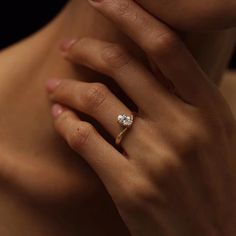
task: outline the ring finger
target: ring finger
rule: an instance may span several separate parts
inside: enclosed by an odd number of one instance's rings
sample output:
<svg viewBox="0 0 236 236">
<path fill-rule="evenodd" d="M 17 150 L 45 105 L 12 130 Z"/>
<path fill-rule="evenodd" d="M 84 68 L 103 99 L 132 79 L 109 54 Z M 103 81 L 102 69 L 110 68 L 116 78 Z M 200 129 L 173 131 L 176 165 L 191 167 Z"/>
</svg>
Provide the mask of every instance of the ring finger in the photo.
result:
<svg viewBox="0 0 236 236">
<path fill-rule="evenodd" d="M 47 82 L 47 89 L 50 94 L 50 98 L 54 101 L 58 102 L 74 109 L 82 112 L 87 114 L 95 119 L 114 137 L 118 135 L 121 130 L 121 128 L 117 121 L 117 117 L 121 114 L 132 115 L 132 113 L 105 85 L 98 83 L 89 83 L 77 81 L 69 79 L 52 79 Z"/>
</svg>

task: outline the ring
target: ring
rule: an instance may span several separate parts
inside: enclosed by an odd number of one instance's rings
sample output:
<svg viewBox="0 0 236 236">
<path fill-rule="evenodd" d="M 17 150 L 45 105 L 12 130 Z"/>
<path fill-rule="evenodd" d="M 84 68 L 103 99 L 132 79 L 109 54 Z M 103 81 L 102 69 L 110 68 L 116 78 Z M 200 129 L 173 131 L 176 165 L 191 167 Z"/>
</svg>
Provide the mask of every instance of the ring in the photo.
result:
<svg viewBox="0 0 236 236">
<path fill-rule="evenodd" d="M 129 116 L 125 114 L 122 114 L 118 115 L 117 119 L 118 125 L 119 123 L 122 129 L 121 131 L 116 138 L 115 142 L 118 146 L 119 145 L 124 137 L 124 136 L 128 130 L 129 129 L 132 127 L 134 120 L 134 114 L 133 114 Z"/>
</svg>

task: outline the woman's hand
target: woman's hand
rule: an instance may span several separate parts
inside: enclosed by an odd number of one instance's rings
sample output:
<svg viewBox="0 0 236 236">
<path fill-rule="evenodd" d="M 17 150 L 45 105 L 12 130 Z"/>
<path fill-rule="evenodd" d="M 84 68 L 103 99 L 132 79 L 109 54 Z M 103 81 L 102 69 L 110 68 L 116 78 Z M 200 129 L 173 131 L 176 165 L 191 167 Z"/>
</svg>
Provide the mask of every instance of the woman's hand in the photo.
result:
<svg viewBox="0 0 236 236">
<path fill-rule="evenodd" d="M 236 128 L 235 121 L 226 103 L 216 87 L 207 78 L 176 34 L 166 26 L 152 17 L 132 1 L 124 0 L 117 0 L 111 1 L 105 0 L 96 3 L 91 1 L 92 5 L 103 14 L 112 20 L 144 50 L 159 72 L 156 76 L 133 57 L 121 46 L 91 38 L 86 38 L 71 42 L 67 48 L 66 57 L 73 62 L 90 68 L 113 78 L 134 102 L 139 109 L 133 125 L 128 131 L 121 144 L 126 153 L 123 155 L 100 135 L 90 123 L 81 120 L 69 107 L 87 114 L 95 119 L 115 138 L 120 132 L 120 126 L 116 121 L 119 114 L 131 115 L 132 111 L 123 103 L 103 84 L 80 82 L 72 80 L 52 80 L 48 82 L 48 89 L 51 99 L 58 104 L 52 106 L 56 129 L 74 150 L 78 152 L 91 166 L 103 182 L 105 186 L 132 235 L 137 236 L 154 236 L 158 235 L 169 236 L 192 235 L 200 236 L 223 235 L 232 236 L 236 234 Z M 157 80 L 161 75 L 171 81 L 175 88 L 175 93 L 171 92 Z"/>
</svg>

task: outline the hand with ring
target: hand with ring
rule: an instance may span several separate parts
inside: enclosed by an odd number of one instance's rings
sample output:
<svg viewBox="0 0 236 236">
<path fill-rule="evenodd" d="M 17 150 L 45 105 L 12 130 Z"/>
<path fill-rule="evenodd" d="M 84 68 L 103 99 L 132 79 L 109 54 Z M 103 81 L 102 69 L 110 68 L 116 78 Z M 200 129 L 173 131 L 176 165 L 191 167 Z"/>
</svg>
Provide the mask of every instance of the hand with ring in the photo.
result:
<svg viewBox="0 0 236 236">
<path fill-rule="evenodd" d="M 91 5 L 112 21 L 132 39 L 139 45 L 166 79 L 170 80 L 175 88 L 175 94 L 166 88 L 154 74 L 132 56 L 127 50 L 116 44 L 91 38 L 85 38 L 78 40 L 73 40 L 65 53 L 66 58 L 73 63 L 88 67 L 109 77 L 117 83 L 137 106 L 139 111 L 135 114 L 111 92 L 108 87 L 100 83 L 89 83 L 66 79 L 54 79 L 49 81 L 47 86 L 51 99 L 56 103 L 51 110 L 55 120 L 55 128 L 68 143 L 95 171 L 111 196 L 123 220 L 133 236 L 176 236 L 185 235 L 198 236 L 223 235 L 232 236 L 236 235 L 236 122 L 229 108 L 216 86 L 211 82 L 200 68 L 182 41 L 170 28 L 147 13 L 137 4 L 133 1 L 123 0 L 113 0 L 114 4 L 106 0 L 97 2 L 91 1 Z M 84 113 L 92 117 L 102 125 L 125 151 L 124 155 L 102 137 L 90 123 L 80 119 L 74 110 Z M 119 4 L 127 7 L 120 12 Z"/>
</svg>

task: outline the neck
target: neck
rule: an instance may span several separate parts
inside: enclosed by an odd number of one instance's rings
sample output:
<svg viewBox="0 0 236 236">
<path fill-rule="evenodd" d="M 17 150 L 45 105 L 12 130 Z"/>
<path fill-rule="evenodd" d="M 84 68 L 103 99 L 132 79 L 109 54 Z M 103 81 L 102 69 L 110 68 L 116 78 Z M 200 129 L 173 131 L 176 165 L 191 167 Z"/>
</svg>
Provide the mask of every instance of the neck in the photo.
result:
<svg viewBox="0 0 236 236">
<path fill-rule="evenodd" d="M 1 98 L 1 103 L 2 111 L 5 107 L 7 114 L 14 114 L 18 110 L 22 117 L 20 110 L 25 109 L 26 111 L 30 109 L 37 114 L 37 119 L 43 122 L 49 120 L 49 105 L 46 109 L 44 104 L 49 104 L 44 87 L 45 81 L 52 77 L 58 76 L 62 78 L 72 78 L 80 80 L 89 81 L 98 80 L 98 74 L 82 67 L 75 67 L 63 59 L 59 49 L 61 42 L 67 38 L 79 38 L 87 36 L 120 43 L 132 50 L 135 55 L 146 62 L 144 55 L 138 47 L 129 39 L 124 35 L 108 20 L 90 6 L 87 1 L 72 0 L 54 20 L 39 32 L 4 51 L 0 55 L 0 74 L 1 78 L 0 89 L 2 96 L 6 95 L 5 100 Z M 187 34 L 185 38 L 186 42 L 201 66 L 208 74 L 212 79 L 219 80 L 227 65 L 235 40 L 232 36 L 233 31 L 220 32 L 197 35 Z M 26 122 L 22 127 L 29 125 L 29 122 L 23 118 L 19 122 L 20 116 L 13 116 L 12 123 L 18 124 Z M 1 132 L 0 138 L 6 141 L 7 139 L 3 136 L 11 138 L 10 143 L 13 136 L 4 134 L 4 129 L 9 133 L 11 128 L 4 126 L 5 127 Z M 9 113 L 9 104 L 17 104 L 13 108 L 13 112 Z M 35 127 L 35 119 L 32 119 L 32 127 Z M 13 126 L 11 132 L 15 133 Z M 44 132 L 40 128 L 39 132 Z M 35 136 L 39 138 L 39 133 Z M 29 138 L 29 143 L 33 140 Z M 108 82 L 103 79 L 103 82 Z M 42 98 L 40 101 L 38 97 Z M 29 137 L 33 135 L 29 134 Z"/>
<path fill-rule="evenodd" d="M 91 7 L 87 1 L 83 0 L 71 0 L 61 13 L 46 27 L 22 43 L 20 43 L 19 52 L 20 50 L 24 51 L 24 56 L 25 60 L 21 57 L 17 64 L 20 66 L 24 64 L 25 62 L 33 67 L 35 71 L 47 71 L 46 75 L 51 76 L 57 75 L 60 76 L 74 76 L 75 78 L 83 76 L 84 72 L 76 70 L 69 63 L 62 59 L 61 55 L 58 49 L 62 41 L 65 39 L 79 38 L 87 36 L 94 37 L 104 40 L 117 42 L 129 47 L 138 57 L 144 58 L 144 55 L 134 43 L 118 30 L 116 26 Z M 186 34 L 185 40 L 193 54 L 196 58 L 201 66 L 212 79 L 219 80 L 226 67 L 236 39 L 232 35 L 234 30 L 228 30 L 223 32 L 216 32 L 197 34 Z"/>
<path fill-rule="evenodd" d="M 58 76 L 62 78 L 72 78 L 80 80 L 89 81 L 98 80 L 98 74 L 82 67 L 75 67 L 63 59 L 59 47 L 63 40 L 88 36 L 120 43 L 132 50 L 135 55 L 144 61 L 146 61 L 144 56 L 140 49 L 130 40 L 124 35 L 109 21 L 91 7 L 87 1 L 83 0 L 72 0 L 54 20 L 44 28 L 32 36 L 2 52 L 0 55 L 0 74 L 1 78 L 0 89 L 1 96 L 6 95 L 5 100 L 1 99 L 0 105 L 2 110 L 6 109 L 6 113 L 13 116 L 8 118 L 9 122 L 12 119 L 11 123 L 20 124 L 23 132 L 26 132 L 25 128 L 30 124 L 28 120 L 23 117 L 21 110 L 31 110 L 31 112 L 37 114 L 37 120 L 47 123 L 50 119 L 49 104 L 44 87 L 45 81 L 52 77 Z M 232 36 L 233 31 L 226 31 L 224 32 L 205 33 L 200 35 L 186 34 L 185 40 L 191 50 L 199 63 L 212 79 L 219 80 L 227 65 L 235 40 Z M 10 137 L 7 143 L 13 143 L 12 135 L 7 134 L 10 132 L 15 133 L 16 127 L 9 127 L 5 125 L 1 132 L 0 138 L 7 142 L 7 137 Z M 43 129 L 38 129 L 35 135 L 37 140 L 40 132 L 44 137 Z M 33 133 L 28 133 L 29 139 L 24 141 L 30 143 L 35 139 L 31 139 Z M 35 119 L 31 119 L 31 127 L 35 127 Z M 16 104 L 12 106 L 13 111 L 9 114 L 9 108 L 10 104 Z M 15 134 L 16 141 L 16 145 L 19 144 L 18 139 Z M 108 82 L 103 77 L 101 82 Z M 13 115 L 19 110 L 20 115 Z M 25 134 L 24 138 L 28 137 Z M 33 131 L 28 129 L 29 132 Z"/>
</svg>

